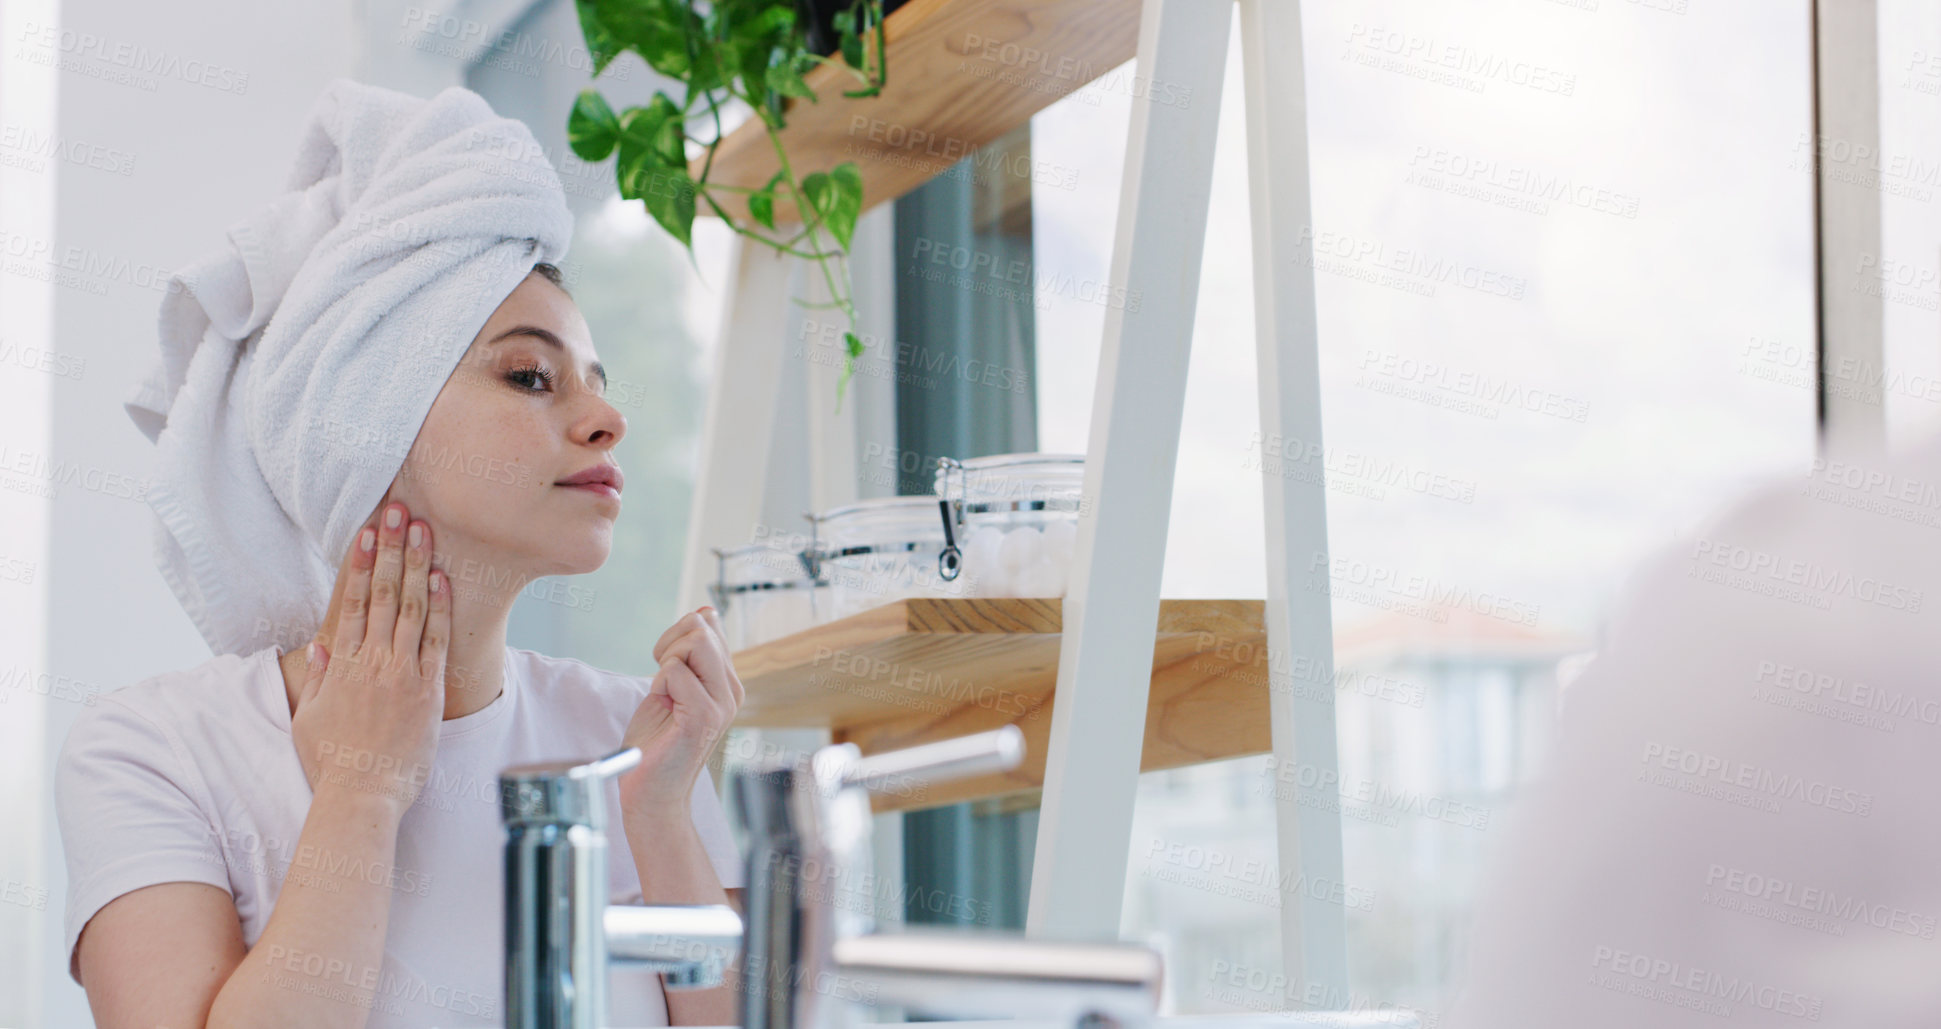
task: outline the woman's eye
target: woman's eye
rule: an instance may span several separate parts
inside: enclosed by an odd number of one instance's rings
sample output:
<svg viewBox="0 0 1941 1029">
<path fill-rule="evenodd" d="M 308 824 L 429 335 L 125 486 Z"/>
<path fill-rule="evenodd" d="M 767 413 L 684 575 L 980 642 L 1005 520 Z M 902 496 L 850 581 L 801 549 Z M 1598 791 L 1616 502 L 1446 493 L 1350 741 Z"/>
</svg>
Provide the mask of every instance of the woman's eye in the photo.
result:
<svg viewBox="0 0 1941 1029">
<path fill-rule="evenodd" d="M 521 388 L 531 392 L 544 392 L 552 386 L 553 374 L 536 364 L 515 369 L 507 373 L 507 380 L 515 383 Z M 542 383 L 543 387 L 530 384 L 536 381 Z"/>
</svg>

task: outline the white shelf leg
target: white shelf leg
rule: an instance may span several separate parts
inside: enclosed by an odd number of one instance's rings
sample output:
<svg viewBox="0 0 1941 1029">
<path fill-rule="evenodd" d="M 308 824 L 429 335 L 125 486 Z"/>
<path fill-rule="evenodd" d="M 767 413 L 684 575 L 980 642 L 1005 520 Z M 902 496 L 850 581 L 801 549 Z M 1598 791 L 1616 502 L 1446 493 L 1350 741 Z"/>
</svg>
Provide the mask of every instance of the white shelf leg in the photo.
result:
<svg viewBox="0 0 1941 1029">
<path fill-rule="evenodd" d="M 1883 390 L 1879 384 L 1884 368 L 1884 304 L 1880 294 L 1860 287 L 1884 285 L 1867 274 L 1878 275 L 1882 267 L 1882 195 L 1878 186 L 1855 180 L 1842 159 L 1818 162 L 1815 177 L 1819 327 L 1822 375 L 1832 387 L 1822 395 L 1822 448 L 1836 444 L 1879 444 L 1887 438 Z M 1821 141 L 1839 153 L 1881 153 L 1878 5 L 1876 0 L 1822 0 L 1811 7 L 1814 24 L 1814 139 L 1808 147 L 1809 156 L 1818 156 Z"/>
<path fill-rule="evenodd" d="M 1219 105 L 1233 10 L 1232 0 L 1144 0 L 1137 53 L 1138 82 L 1169 83 L 1188 98 L 1180 106 L 1157 103 L 1158 88 L 1135 97 L 1108 286 L 1125 289 L 1125 304 L 1107 305 L 1084 482 L 1088 510 L 1081 513 L 1070 589 L 1063 602 L 1062 640 L 1026 927 L 1029 936 L 1049 938 L 1112 938 L 1118 934 L 1143 740 L 1162 570 L 1206 224 Z"/>
<path fill-rule="evenodd" d="M 706 409 L 679 593 L 683 611 L 708 603 L 707 585 L 716 577 L 716 560 L 709 547 L 744 545 L 761 516 L 782 362 L 778 350 L 785 345 L 785 320 L 792 260 L 760 245 L 736 237 L 730 263 L 732 279 L 723 295 L 724 312 Z"/>
<path fill-rule="evenodd" d="M 1327 1010 L 1348 1008 L 1344 907 L 1318 884 L 1344 884 L 1341 819 L 1335 803 L 1299 803 L 1298 783 L 1318 780 L 1322 796 L 1309 799 L 1333 802 L 1339 776 L 1333 686 L 1293 676 L 1295 667 L 1333 668 L 1325 491 L 1320 477 L 1270 474 L 1287 465 L 1263 460 L 1267 571 L 1266 625 L 1268 634 L 1271 735 L 1276 769 L 1312 770 L 1313 776 L 1274 777 L 1280 882 L 1306 884 L 1299 890 L 1282 890 L 1280 911 L 1284 968 L 1293 998 Z M 1261 432 L 1264 439 L 1297 440 L 1310 449 L 1322 441 L 1304 73 L 1299 3 L 1294 0 L 1239 0 L 1247 129 Z"/>
</svg>

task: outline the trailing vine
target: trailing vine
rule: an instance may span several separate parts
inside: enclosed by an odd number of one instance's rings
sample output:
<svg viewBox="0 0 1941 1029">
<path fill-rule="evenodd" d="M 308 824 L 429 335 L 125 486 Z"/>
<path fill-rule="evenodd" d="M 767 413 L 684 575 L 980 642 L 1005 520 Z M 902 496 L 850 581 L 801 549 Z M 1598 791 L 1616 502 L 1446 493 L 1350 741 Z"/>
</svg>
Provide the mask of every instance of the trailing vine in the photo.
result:
<svg viewBox="0 0 1941 1029">
<path fill-rule="evenodd" d="M 806 307 L 839 309 L 847 320 L 837 406 L 864 346 L 857 334 L 847 258 L 863 195 L 862 175 L 853 161 L 798 176 L 781 138 L 791 100 L 818 101 L 803 75 L 822 64 L 843 68 L 859 81 L 844 97 L 876 97 L 886 82 L 883 0 L 857 0 L 833 16 L 839 58 L 814 52 L 795 0 L 575 0 L 596 77 L 621 50 L 635 51 L 657 72 L 681 84 L 680 101 L 659 90 L 648 104 L 616 113 L 597 89 L 580 92 L 568 119 L 569 146 L 583 161 L 598 162 L 617 151 L 616 176 L 621 197 L 641 200 L 649 214 L 693 255 L 691 234 L 698 198 L 734 231 L 780 252 L 816 263 L 831 298 L 826 304 L 797 299 Z M 777 157 L 778 172 L 758 189 L 709 181 L 722 133 L 722 110 L 737 100 L 754 113 Z M 715 194 L 742 195 L 749 218 L 732 218 Z M 796 211 L 801 227 L 775 221 L 778 202 Z M 691 148 L 702 162 L 698 174 L 691 174 Z"/>
</svg>

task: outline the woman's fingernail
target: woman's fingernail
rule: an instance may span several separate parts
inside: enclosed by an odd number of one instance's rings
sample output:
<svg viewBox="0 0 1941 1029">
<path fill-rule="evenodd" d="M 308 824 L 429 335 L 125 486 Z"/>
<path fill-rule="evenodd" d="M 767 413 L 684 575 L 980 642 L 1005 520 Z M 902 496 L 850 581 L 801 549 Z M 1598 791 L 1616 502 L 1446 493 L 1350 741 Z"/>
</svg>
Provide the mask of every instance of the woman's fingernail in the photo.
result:
<svg viewBox="0 0 1941 1029">
<path fill-rule="evenodd" d="M 397 528 L 401 521 L 401 513 L 397 507 L 391 507 L 386 514 L 386 526 L 389 528 Z"/>
<path fill-rule="evenodd" d="M 408 535 L 409 545 L 413 547 L 417 547 L 422 545 L 424 532 L 422 524 L 413 524 L 410 529 Z"/>
<path fill-rule="evenodd" d="M 317 662 L 318 656 L 318 645 L 313 641 L 306 647 L 306 658 L 308 663 L 313 665 Z"/>
<path fill-rule="evenodd" d="M 375 531 L 368 528 L 362 532 L 360 547 L 364 552 L 369 552 L 374 549 L 375 541 Z"/>
</svg>

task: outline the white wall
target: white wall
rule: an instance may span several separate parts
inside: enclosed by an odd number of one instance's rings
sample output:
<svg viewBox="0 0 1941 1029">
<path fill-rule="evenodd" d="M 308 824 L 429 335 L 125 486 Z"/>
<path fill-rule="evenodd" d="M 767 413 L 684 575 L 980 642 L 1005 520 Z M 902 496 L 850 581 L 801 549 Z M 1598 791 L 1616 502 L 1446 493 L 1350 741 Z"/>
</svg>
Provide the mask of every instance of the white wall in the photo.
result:
<svg viewBox="0 0 1941 1029">
<path fill-rule="evenodd" d="M 0 792 L 0 851 L 0 1025 L 41 1025 L 30 984 L 38 981 L 41 924 L 60 910 L 42 863 L 38 828 L 44 820 L 44 791 L 37 786 L 43 755 L 41 736 L 43 704 L 34 690 L 14 688 L 19 681 L 35 682 L 45 663 L 47 545 L 51 505 L 29 479 L 0 471 L 0 664 L 7 679 L 0 686 L 0 781 L 14 787 Z M 30 255 L 51 250 L 56 161 L 44 153 L 54 130 L 57 71 L 13 56 L 17 43 L 32 27 L 53 22 L 55 0 L 11 0 L 0 8 L 0 355 L 0 468 L 10 468 L 18 456 L 46 453 L 55 376 L 38 371 L 39 360 L 23 360 L 29 347 L 44 353 L 51 335 L 53 287 L 36 277 Z"/>
<path fill-rule="evenodd" d="M 525 118 L 557 165 L 567 157 L 562 123 L 540 112 L 558 109 L 587 79 L 576 12 L 565 0 L 359 0 L 318 6 L 199 0 L 190 7 L 107 0 L 5 0 L 0 6 L 0 426 L 0 777 L 18 788 L 0 792 L 0 824 L 25 831 L 0 834 L 0 1026 L 88 1026 L 86 996 L 67 976 L 62 918 L 67 882 L 51 796 L 53 758 L 88 697 L 209 659 L 208 651 L 151 561 L 152 516 L 142 500 L 89 484 L 139 482 L 152 472 L 153 447 L 125 415 L 121 400 L 158 354 L 154 323 L 170 272 L 225 243 L 225 228 L 281 191 L 308 111 L 328 80 L 345 75 L 426 96 L 468 80 L 504 115 Z M 883 380 L 859 375 L 849 389 L 873 439 L 893 429 L 893 407 Z M 617 106 L 646 101 L 657 82 L 629 55 L 599 85 Z M 582 212 L 612 185 L 609 165 L 569 184 L 569 200 Z M 858 237 L 887 237 L 887 209 Z M 859 245 L 860 281 L 886 272 L 869 263 Z"/>
<path fill-rule="evenodd" d="M 149 554 L 152 517 L 143 502 L 87 486 L 104 476 L 146 477 L 154 452 L 120 407 L 125 392 L 157 354 L 156 315 L 169 272 L 224 242 L 224 228 L 282 189 L 306 111 L 329 79 L 353 73 L 355 16 L 349 5 L 262 4 L 228 0 L 200 0 L 189 13 L 179 5 L 106 0 L 43 0 L 39 6 L 7 0 L 2 68 L 25 68 L 53 79 L 59 103 L 52 128 L 67 159 L 51 158 L 43 182 L 53 193 L 47 228 L 68 277 L 48 285 L 19 274 L 0 275 L 0 334 L 84 361 L 77 379 L 0 364 L 0 392 L 47 391 L 53 401 L 45 454 L 58 467 L 77 466 L 73 480 L 54 486 L 46 560 L 39 566 L 45 622 L 43 670 L 77 683 L 39 701 L 40 772 L 7 799 L 35 809 L 22 846 L 38 846 L 37 885 L 50 892 L 44 911 L 0 903 L 0 934 L 31 934 L 39 966 L 0 968 L 0 1025 L 89 1025 L 84 993 L 67 977 L 62 927 L 66 883 L 51 803 L 51 761 L 82 704 L 59 697 L 79 691 L 106 692 L 157 673 L 202 663 L 210 654 L 156 571 Z M 8 537 L 35 524 L 24 493 L 0 490 Z M 51 334 L 12 302 L 37 288 L 51 299 Z M 36 645 L 29 622 L 7 618 L 6 661 Z M 0 446 L 34 434 L 10 421 L 14 405 L 0 403 Z M 13 723 L 32 691 L 13 690 L 4 715 Z M 25 20 L 56 21 L 57 35 L 27 34 Z M 15 231 L 14 189 L 7 188 L 6 231 Z M 0 121 L 12 126 L 15 112 L 0 106 Z M 15 602 L 0 588 L 0 606 Z"/>
</svg>

